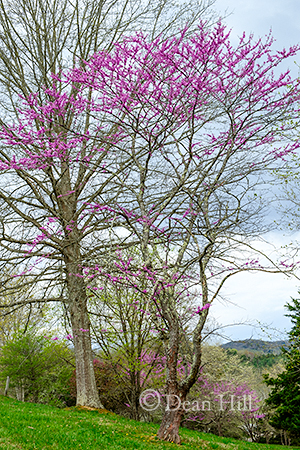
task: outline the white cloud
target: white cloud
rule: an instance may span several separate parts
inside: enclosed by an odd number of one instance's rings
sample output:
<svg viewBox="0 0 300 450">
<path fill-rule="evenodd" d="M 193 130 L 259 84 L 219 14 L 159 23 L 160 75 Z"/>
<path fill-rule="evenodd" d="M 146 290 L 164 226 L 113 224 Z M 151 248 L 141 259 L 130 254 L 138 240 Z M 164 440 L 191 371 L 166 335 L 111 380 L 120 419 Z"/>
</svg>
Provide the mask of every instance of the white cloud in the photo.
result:
<svg viewBox="0 0 300 450">
<path fill-rule="evenodd" d="M 294 277 L 285 275 L 281 273 L 253 272 L 243 272 L 228 279 L 222 292 L 224 299 L 215 303 L 211 310 L 211 314 L 223 325 L 232 323 L 248 321 L 254 324 L 268 324 L 270 327 L 269 331 L 271 334 L 271 328 L 278 328 L 283 334 L 285 329 L 290 328 L 290 322 L 288 318 L 284 317 L 285 311 L 284 305 L 289 301 L 291 297 L 299 297 L 298 290 L 300 287 L 300 281 Z M 291 236 L 285 236 L 277 232 L 267 234 L 266 238 L 272 245 L 262 242 L 263 243 L 256 242 L 256 247 L 269 254 L 275 259 L 276 253 L 279 255 L 281 247 L 291 243 Z M 247 339 L 253 332 L 256 336 L 261 330 L 253 330 L 251 326 L 245 327 L 238 327 L 230 328 L 229 333 L 232 339 Z M 280 333 L 273 338 L 281 339 Z M 274 247 L 279 250 L 274 253 Z"/>
<path fill-rule="evenodd" d="M 290 320 L 284 317 L 285 312 L 284 305 L 292 297 L 298 297 L 298 290 L 300 286 L 300 282 L 294 278 L 288 278 L 281 274 L 245 273 L 239 274 L 229 279 L 222 293 L 230 303 L 217 302 L 211 310 L 211 314 L 221 323 L 225 324 L 247 320 L 268 323 L 282 330 L 290 327 Z M 269 33 L 270 28 L 276 41 L 273 47 L 275 51 L 300 43 L 300 15 L 299 0 L 217 0 L 214 6 L 222 17 L 226 11 L 231 14 L 225 19 L 225 23 L 232 29 L 231 39 L 234 45 L 238 42 L 238 36 L 242 35 L 244 31 L 248 34 L 253 33 L 255 38 L 263 37 Z M 280 231 L 268 234 L 268 240 L 277 248 L 290 243 L 291 237 L 284 236 Z M 250 336 L 253 331 L 251 327 L 235 327 L 229 330 L 232 339 L 244 339 Z M 294 77 L 299 75 L 299 70 L 293 58 L 280 71 L 284 71 L 289 66 Z M 273 257 L 276 255 L 272 252 L 271 247 L 265 244 L 259 244 L 261 249 L 270 251 Z M 296 61 L 300 64 L 300 58 Z"/>
<path fill-rule="evenodd" d="M 271 28 L 273 36 L 276 40 L 274 47 L 277 51 L 283 48 L 287 48 L 300 42 L 300 9 L 298 0 L 217 0 L 214 7 L 221 16 L 225 17 L 225 10 L 227 10 L 227 14 L 232 13 L 224 21 L 232 30 L 231 39 L 235 45 L 238 41 L 238 36 L 242 35 L 244 31 L 248 34 L 253 33 L 256 38 L 263 37 L 268 34 Z M 298 68 L 294 63 L 294 58 L 289 63 L 289 68 L 291 69 L 294 76 L 298 76 Z"/>
</svg>

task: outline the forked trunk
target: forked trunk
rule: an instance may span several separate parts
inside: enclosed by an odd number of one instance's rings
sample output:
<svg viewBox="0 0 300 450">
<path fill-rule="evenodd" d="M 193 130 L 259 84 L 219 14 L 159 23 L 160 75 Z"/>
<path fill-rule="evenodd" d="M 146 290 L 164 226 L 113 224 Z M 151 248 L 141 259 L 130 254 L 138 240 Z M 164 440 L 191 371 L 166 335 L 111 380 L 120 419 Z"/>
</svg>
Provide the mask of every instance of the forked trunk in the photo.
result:
<svg viewBox="0 0 300 450">
<path fill-rule="evenodd" d="M 166 383 L 167 391 L 166 402 L 167 404 L 160 428 L 157 435 L 160 439 L 178 444 L 181 443 L 179 432 L 180 424 L 187 407 L 190 402 L 186 402 L 187 395 L 197 379 L 201 362 L 201 334 L 207 315 L 207 310 L 201 317 L 194 332 L 193 341 L 193 359 L 189 371 L 185 369 L 185 378 L 180 380 L 178 376 L 178 361 L 180 337 L 179 330 L 179 320 L 174 311 L 166 315 L 166 319 L 168 319 L 168 338 L 166 346 Z"/>
</svg>

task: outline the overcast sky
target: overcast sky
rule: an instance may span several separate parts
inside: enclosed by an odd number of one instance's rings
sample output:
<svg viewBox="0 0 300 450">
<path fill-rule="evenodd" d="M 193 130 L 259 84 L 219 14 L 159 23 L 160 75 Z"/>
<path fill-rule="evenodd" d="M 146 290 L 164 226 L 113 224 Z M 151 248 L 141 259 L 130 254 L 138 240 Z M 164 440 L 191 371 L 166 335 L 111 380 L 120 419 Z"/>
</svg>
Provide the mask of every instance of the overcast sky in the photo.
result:
<svg viewBox="0 0 300 450">
<path fill-rule="evenodd" d="M 224 20 L 232 30 L 232 36 L 240 36 L 243 32 L 252 33 L 258 37 L 263 37 L 272 29 L 273 34 L 276 39 L 276 46 L 278 49 L 300 43 L 300 7 L 299 0 L 217 0 L 215 4 L 215 8 L 223 17 L 227 9 L 227 14 L 232 13 Z"/>
<path fill-rule="evenodd" d="M 227 324 L 235 322 L 250 321 L 259 325 L 256 329 L 250 326 L 237 326 L 227 329 L 226 333 L 234 340 L 248 338 L 279 339 L 284 338 L 284 330 L 290 329 L 290 321 L 283 316 L 285 312 L 284 305 L 292 297 L 298 297 L 297 293 L 300 286 L 300 281 L 279 274 L 253 273 L 244 273 L 230 279 L 223 292 L 228 302 L 219 302 L 211 308 L 211 314 L 222 324 Z M 227 14 L 232 13 L 224 21 L 232 30 L 231 40 L 233 44 L 238 42 L 238 38 L 244 31 L 248 34 L 253 33 L 256 38 L 263 37 L 271 30 L 276 40 L 274 47 L 275 51 L 300 43 L 300 0 L 216 0 L 215 7 L 223 18 L 227 8 Z M 277 247 L 289 243 L 292 239 L 296 239 L 297 235 L 289 236 L 278 230 L 269 234 L 268 239 Z M 298 76 L 299 69 L 292 59 L 288 64 L 294 76 Z M 264 324 L 269 324 L 269 331 L 265 335 L 260 328 L 265 329 Z M 282 334 L 273 332 L 272 327 L 280 330 Z M 300 232 L 297 238 L 300 242 Z M 298 61 L 300 65 L 300 56 Z"/>
</svg>

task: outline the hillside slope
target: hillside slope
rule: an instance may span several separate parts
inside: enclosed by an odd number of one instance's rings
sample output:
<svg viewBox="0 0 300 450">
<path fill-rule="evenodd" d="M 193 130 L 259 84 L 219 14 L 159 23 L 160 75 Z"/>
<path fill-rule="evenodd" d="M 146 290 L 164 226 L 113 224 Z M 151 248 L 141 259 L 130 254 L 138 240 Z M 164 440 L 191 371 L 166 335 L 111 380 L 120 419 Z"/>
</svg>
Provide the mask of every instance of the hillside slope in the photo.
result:
<svg viewBox="0 0 300 450">
<path fill-rule="evenodd" d="M 59 450 L 150 450 L 175 448 L 175 444 L 165 443 L 158 441 L 155 436 L 158 428 L 156 424 L 143 423 L 125 419 L 114 414 L 104 411 L 78 409 L 74 408 L 61 410 L 45 405 L 18 402 L 18 401 L 0 396 L 0 450 L 21 449 L 31 450 L 35 449 L 40 450 L 54 449 Z M 182 444 L 180 448 L 188 450 L 217 450 L 280 450 L 281 446 L 254 444 L 197 432 L 181 428 Z"/>
<path fill-rule="evenodd" d="M 267 354 L 267 353 L 278 354 L 280 353 L 282 347 L 288 347 L 288 340 L 271 341 L 267 341 L 252 339 L 248 339 L 246 340 L 232 341 L 221 345 L 222 348 L 227 349 L 245 350 L 249 351 L 262 353 Z"/>
</svg>

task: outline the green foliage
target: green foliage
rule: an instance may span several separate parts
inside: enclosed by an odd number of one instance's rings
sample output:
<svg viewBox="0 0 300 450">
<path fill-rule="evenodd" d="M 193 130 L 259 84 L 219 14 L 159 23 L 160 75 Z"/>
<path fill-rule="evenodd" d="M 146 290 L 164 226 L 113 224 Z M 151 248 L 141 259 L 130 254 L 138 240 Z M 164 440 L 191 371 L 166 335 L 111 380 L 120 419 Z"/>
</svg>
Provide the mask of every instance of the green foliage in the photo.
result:
<svg viewBox="0 0 300 450">
<path fill-rule="evenodd" d="M 272 387 L 270 395 L 267 401 L 268 404 L 274 407 L 274 413 L 270 421 L 271 425 L 275 427 L 289 432 L 294 437 L 300 437 L 300 300 L 292 299 L 292 303 L 288 303 L 286 307 L 290 313 L 285 315 L 290 316 L 293 326 L 289 334 L 290 347 L 283 351 L 287 360 L 286 369 L 276 377 L 265 376 L 267 385 Z"/>
<path fill-rule="evenodd" d="M 264 369 L 272 367 L 275 365 L 284 361 L 284 355 L 269 353 L 271 354 L 259 354 L 252 357 L 249 356 L 245 354 L 241 354 L 240 356 L 241 360 L 248 363 L 256 368 L 260 369 Z"/>
<path fill-rule="evenodd" d="M 192 389 L 190 395 L 191 399 L 199 399 L 200 403 L 204 400 L 208 400 L 210 405 L 209 411 L 203 411 L 196 419 L 197 413 L 193 412 L 195 422 L 184 422 L 190 428 L 195 428 L 203 431 L 230 437 L 244 439 L 247 435 L 248 431 L 245 425 L 245 418 L 236 406 L 231 411 L 230 395 L 234 395 L 235 399 L 246 394 L 248 400 L 248 395 L 256 389 L 258 378 L 253 367 L 247 362 L 242 361 L 238 352 L 234 349 L 225 350 L 221 347 L 204 345 L 202 351 L 203 370 L 199 379 Z M 223 405 L 221 409 L 218 401 L 219 395 L 223 395 Z M 253 405 L 257 402 L 253 401 Z M 189 421 L 189 415 L 187 417 Z"/>
<path fill-rule="evenodd" d="M 259 355 L 255 356 L 251 362 L 254 367 L 262 369 L 272 367 L 276 364 L 282 361 L 283 358 L 282 355 L 270 354 L 262 354 L 264 355 Z"/>
<path fill-rule="evenodd" d="M 58 406 L 63 405 L 71 401 L 69 382 L 73 370 L 72 363 L 73 355 L 66 345 L 57 342 L 43 336 L 37 335 L 33 330 L 29 330 L 25 334 L 21 332 L 16 333 L 1 349 L 0 358 L 0 378 L 3 382 L 9 375 L 11 386 L 16 388 L 17 395 L 20 399 L 53 404 Z"/>
<path fill-rule="evenodd" d="M 145 389 L 154 365 L 155 358 L 150 359 L 150 354 L 155 354 L 161 350 L 162 344 L 154 331 L 155 325 L 149 310 L 149 301 L 138 292 L 132 292 L 119 286 L 114 286 L 107 282 L 101 294 L 94 292 L 90 295 L 90 309 L 93 313 L 92 318 L 92 327 L 95 337 L 100 348 L 97 357 L 101 360 L 94 364 L 97 385 L 102 404 L 111 411 L 124 414 L 138 421 L 142 412 L 139 403 L 140 393 Z M 141 264 L 138 252 L 131 248 L 126 256 L 136 259 L 136 265 Z M 148 354 L 149 358 L 144 359 Z"/>
</svg>

